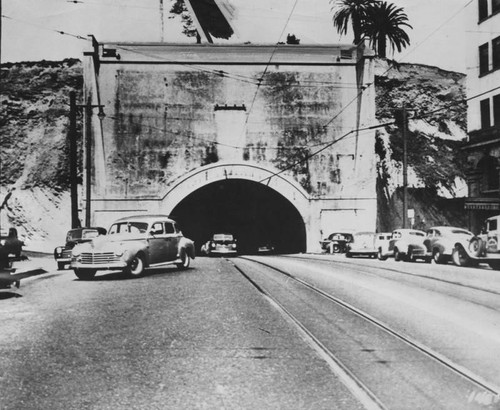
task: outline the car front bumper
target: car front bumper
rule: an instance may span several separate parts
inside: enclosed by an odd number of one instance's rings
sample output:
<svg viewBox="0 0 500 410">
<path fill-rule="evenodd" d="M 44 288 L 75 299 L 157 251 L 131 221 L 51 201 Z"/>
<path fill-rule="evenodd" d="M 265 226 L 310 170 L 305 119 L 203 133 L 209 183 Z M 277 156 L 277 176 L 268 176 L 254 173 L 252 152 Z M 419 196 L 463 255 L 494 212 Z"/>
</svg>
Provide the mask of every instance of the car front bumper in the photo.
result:
<svg viewBox="0 0 500 410">
<path fill-rule="evenodd" d="M 128 261 L 122 256 L 118 256 L 111 252 L 105 253 L 83 253 L 77 256 L 73 256 L 71 263 L 71 269 L 86 269 L 109 270 L 118 270 L 125 269 L 128 265 Z"/>
</svg>

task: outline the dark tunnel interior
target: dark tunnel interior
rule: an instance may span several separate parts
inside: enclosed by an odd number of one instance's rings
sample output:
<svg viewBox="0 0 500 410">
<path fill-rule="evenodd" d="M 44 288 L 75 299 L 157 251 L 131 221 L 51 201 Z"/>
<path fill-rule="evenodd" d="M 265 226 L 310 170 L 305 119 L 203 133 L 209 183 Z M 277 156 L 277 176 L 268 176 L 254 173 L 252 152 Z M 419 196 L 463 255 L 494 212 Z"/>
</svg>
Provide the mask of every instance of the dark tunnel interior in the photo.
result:
<svg viewBox="0 0 500 410">
<path fill-rule="evenodd" d="M 289 253 L 306 252 L 306 239 L 305 226 L 300 214 L 290 201 L 274 190 L 262 184 L 242 179 L 229 179 L 210 184 L 195 191 L 182 200 L 170 213 L 170 217 L 177 221 L 185 236 L 195 241 L 197 250 L 216 233 L 231 233 L 237 238 L 239 254 L 254 254 L 260 246 L 272 245 L 277 253 Z"/>
</svg>

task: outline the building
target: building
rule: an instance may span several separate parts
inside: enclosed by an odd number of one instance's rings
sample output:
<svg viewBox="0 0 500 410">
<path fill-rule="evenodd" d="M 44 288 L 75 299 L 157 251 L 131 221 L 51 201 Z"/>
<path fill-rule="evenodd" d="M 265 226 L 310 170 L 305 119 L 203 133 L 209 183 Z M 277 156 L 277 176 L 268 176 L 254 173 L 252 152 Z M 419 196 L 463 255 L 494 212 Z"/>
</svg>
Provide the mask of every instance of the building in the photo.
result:
<svg viewBox="0 0 500 410">
<path fill-rule="evenodd" d="M 476 0 L 477 6 L 477 14 L 470 13 L 468 55 L 467 67 L 468 123 L 468 141 L 464 147 L 468 160 L 469 168 L 467 178 L 468 178 L 469 196 L 466 201 L 465 207 L 469 215 L 469 228 L 475 232 L 479 231 L 485 218 L 496 215 L 500 213 L 499 167 L 500 149 L 500 33 L 498 29 L 500 25 L 500 0 Z"/>
<path fill-rule="evenodd" d="M 98 43 L 94 38 L 93 49 L 84 53 L 84 100 L 93 106 L 92 114 L 87 116 L 87 188 L 83 193 L 83 207 L 89 224 L 106 226 L 116 218 L 136 213 L 169 213 L 182 227 L 185 235 L 194 239 L 198 247 L 214 233 L 223 231 L 235 234 L 243 249 L 256 249 L 260 244 L 270 243 L 283 252 L 319 251 L 319 239 L 337 229 L 376 230 L 376 201 L 375 129 L 367 129 L 375 123 L 373 52 L 363 45 L 232 45 L 144 43 Z M 105 116 L 99 115 L 99 106 L 103 108 Z"/>
</svg>

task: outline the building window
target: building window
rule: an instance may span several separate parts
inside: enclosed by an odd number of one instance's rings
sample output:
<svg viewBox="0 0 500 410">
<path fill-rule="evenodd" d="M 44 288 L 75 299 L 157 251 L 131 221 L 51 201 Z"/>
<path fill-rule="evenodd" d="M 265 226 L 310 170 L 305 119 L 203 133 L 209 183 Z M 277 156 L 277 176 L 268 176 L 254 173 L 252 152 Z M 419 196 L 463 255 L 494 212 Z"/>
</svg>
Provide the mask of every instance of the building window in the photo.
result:
<svg viewBox="0 0 500 410">
<path fill-rule="evenodd" d="M 485 100 L 480 101 L 481 124 L 481 128 L 484 129 L 488 128 L 491 126 L 490 107 L 490 103 L 489 99 L 485 99 Z"/>
<path fill-rule="evenodd" d="M 500 127 L 500 94 L 493 96 L 493 122 L 496 127 Z"/>
<path fill-rule="evenodd" d="M 486 19 L 488 16 L 488 0 L 478 0 L 479 15 L 479 19 L 480 21 Z"/>
<path fill-rule="evenodd" d="M 488 73 L 489 69 L 489 46 L 487 42 L 479 47 L 479 71 L 480 75 L 487 73 Z"/>
<path fill-rule="evenodd" d="M 498 160 L 489 153 L 486 153 L 484 157 L 479 160 L 477 167 L 477 169 L 482 173 L 481 191 L 496 190 L 499 188 L 499 179 Z"/>
<path fill-rule="evenodd" d="M 493 69 L 500 69 L 500 36 L 492 40 L 492 51 Z"/>
<path fill-rule="evenodd" d="M 493 14 L 500 11 L 500 0 L 492 0 L 492 12 Z"/>
</svg>

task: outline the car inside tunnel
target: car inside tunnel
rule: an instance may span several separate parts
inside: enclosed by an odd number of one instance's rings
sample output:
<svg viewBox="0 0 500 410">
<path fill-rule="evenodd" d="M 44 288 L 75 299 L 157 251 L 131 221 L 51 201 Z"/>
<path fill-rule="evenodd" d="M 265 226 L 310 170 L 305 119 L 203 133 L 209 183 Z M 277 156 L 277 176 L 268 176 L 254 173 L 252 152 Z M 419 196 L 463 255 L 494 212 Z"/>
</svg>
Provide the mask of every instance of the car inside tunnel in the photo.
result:
<svg viewBox="0 0 500 410">
<path fill-rule="evenodd" d="M 170 213 L 170 217 L 177 221 L 185 236 L 195 241 L 195 245 L 198 252 L 203 244 L 209 240 L 216 233 L 231 233 L 237 240 L 239 254 L 251 254 L 259 252 L 259 248 L 272 246 L 276 253 L 289 253 L 306 252 L 306 238 L 305 227 L 302 217 L 290 201 L 274 190 L 263 184 L 242 179 L 228 179 L 209 184 L 193 192 L 183 199 Z"/>
</svg>

